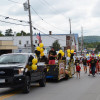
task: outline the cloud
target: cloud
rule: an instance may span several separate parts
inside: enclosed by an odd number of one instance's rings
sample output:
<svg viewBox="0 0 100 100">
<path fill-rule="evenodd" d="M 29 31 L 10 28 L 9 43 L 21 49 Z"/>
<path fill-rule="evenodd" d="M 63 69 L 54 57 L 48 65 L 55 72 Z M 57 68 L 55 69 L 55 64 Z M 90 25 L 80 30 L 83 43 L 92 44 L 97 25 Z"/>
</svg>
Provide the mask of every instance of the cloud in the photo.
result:
<svg viewBox="0 0 100 100">
<path fill-rule="evenodd" d="M 94 17 L 100 17 L 100 0 L 97 0 L 97 1 L 94 7 L 92 14 Z"/>
<path fill-rule="evenodd" d="M 94 33 L 99 35 L 100 30 L 99 25 L 100 27 L 99 21 L 100 23 L 100 17 L 99 19 L 100 13 L 99 9 L 100 1 L 100 0 L 64 0 L 30 0 L 30 1 L 32 8 L 34 8 L 39 15 L 38 17 L 32 9 L 31 8 L 32 15 L 32 19 L 34 27 L 35 26 L 44 32 L 49 33 L 47 32 L 51 30 L 55 33 L 64 34 L 66 33 L 67 35 L 69 32 L 69 20 L 67 19 L 71 18 L 72 24 L 72 32 L 75 33 L 79 33 L 80 36 L 81 32 L 81 26 L 83 26 L 84 27 L 85 35 L 89 35 L 94 34 Z M 1 14 L 11 17 L 19 19 L 22 19 L 28 21 L 28 12 L 25 12 L 23 6 L 23 2 L 24 4 L 25 0 L 20 0 L 22 1 L 16 0 L 16 2 L 22 3 L 22 5 L 11 2 L 6 1 L 8 0 L 3 0 L 0 4 L 0 9 L 2 9 L 0 13 Z M 22 26 L 16 26 L 8 24 L 2 24 L 1 22 L 0 27 L 3 31 L 4 30 L 7 28 L 12 28 L 16 31 L 18 31 L 22 30 L 29 31 L 29 28 L 25 28 Z M 40 15 L 44 20 L 44 21 L 39 18 Z M 36 31 L 34 30 L 34 32 L 38 32 Z M 5 26 L 7 27 L 2 27 Z"/>
<path fill-rule="evenodd" d="M 7 11 L 9 15 L 11 15 L 22 16 L 28 14 L 28 12 L 24 11 L 24 9 L 23 5 L 17 5 L 16 7 L 16 4 L 12 4 L 12 6 L 11 4 Z"/>
</svg>

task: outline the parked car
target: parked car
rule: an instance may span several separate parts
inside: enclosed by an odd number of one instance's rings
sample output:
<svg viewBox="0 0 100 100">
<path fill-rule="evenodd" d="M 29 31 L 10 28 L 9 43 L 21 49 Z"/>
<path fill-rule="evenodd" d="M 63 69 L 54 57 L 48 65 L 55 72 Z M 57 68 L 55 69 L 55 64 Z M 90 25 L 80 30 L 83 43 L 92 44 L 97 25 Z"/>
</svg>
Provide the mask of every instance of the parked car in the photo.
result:
<svg viewBox="0 0 100 100">
<path fill-rule="evenodd" d="M 32 67 L 32 58 L 36 58 L 35 54 L 29 53 L 13 53 L 9 54 L 5 54 L 1 56 L 0 57 L 0 88 L 9 87 L 22 87 L 23 91 L 23 92 L 28 93 L 30 91 L 30 87 L 31 83 L 38 82 L 41 87 L 44 87 L 46 84 L 46 69 L 47 71 L 45 64 L 46 63 L 39 64 L 39 61 L 37 64 L 37 70 L 32 70 L 31 65 Z"/>
</svg>

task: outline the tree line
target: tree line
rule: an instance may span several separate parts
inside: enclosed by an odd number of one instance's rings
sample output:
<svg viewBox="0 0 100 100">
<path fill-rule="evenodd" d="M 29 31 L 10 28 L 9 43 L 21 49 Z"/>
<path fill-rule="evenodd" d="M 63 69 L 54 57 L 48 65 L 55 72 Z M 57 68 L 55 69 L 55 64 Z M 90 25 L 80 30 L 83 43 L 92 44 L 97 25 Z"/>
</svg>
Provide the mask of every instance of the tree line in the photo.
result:
<svg viewBox="0 0 100 100">
<path fill-rule="evenodd" d="M 91 43 L 84 43 L 84 48 L 88 50 L 90 48 L 95 48 L 95 53 L 96 53 L 100 52 L 100 42 L 95 42 Z"/>
<path fill-rule="evenodd" d="M 5 34 L 2 33 L 2 31 L 0 31 L 0 36 L 14 36 L 15 33 L 14 33 L 12 29 L 6 29 L 5 32 Z M 16 33 L 16 36 L 30 36 L 30 33 L 26 33 L 26 32 L 22 30 L 21 32 Z"/>
</svg>

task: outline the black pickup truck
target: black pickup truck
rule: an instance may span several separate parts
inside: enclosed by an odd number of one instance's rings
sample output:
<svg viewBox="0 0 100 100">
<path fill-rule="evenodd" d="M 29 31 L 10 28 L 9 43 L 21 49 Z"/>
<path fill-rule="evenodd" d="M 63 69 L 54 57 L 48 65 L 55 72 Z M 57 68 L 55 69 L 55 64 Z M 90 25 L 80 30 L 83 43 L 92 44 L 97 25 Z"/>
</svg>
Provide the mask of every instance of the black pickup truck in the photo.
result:
<svg viewBox="0 0 100 100">
<path fill-rule="evenodd" d="M 32 58 L 35 58 L 35 54 L 29 53 L 13 53 L 9 54 L 5 54 L 0 56 L 0 88 L 9 87 L 15 88 L 16 87 L 22 87 L 23 91 L 23 92 L 28 93 L 30 91 L 30 87 L 31 83 L 38 82 L 41 87 L 44 87 L 46 84 L 46 72 L 47 70 L 45 64 L 40 62 L 41 63 L 37 63 L 37 70 L 32 70 L 31 68 L 32 62 Z"/>
</svg>

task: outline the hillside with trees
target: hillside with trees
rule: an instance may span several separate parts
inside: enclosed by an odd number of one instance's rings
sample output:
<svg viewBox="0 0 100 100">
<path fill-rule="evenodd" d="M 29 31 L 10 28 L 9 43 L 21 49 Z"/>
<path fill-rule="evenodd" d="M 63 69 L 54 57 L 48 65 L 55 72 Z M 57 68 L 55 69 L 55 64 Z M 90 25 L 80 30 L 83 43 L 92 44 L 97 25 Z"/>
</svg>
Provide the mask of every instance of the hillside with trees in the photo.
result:
<svg viewBox="0 0 100 100">
<path fill-rule="evenodd" d="M 84 36 L 83 41 L 84 39 L 84 48 L 88 50 L 91 48 L 95 48 L 95 53 L 96 53 L 100 52 L 100 36 Z M 80 36 L 79 41 L 81 44 L 81 38 Z"/>
<path fill-rule="evenodd" d="M 83 37 L 84 43 L 89 43 L 100 42 L 100 36 L 85 36 Z M 81 42 L 81 37 L 79 37 L 79 41 Z"/>
</svg>

